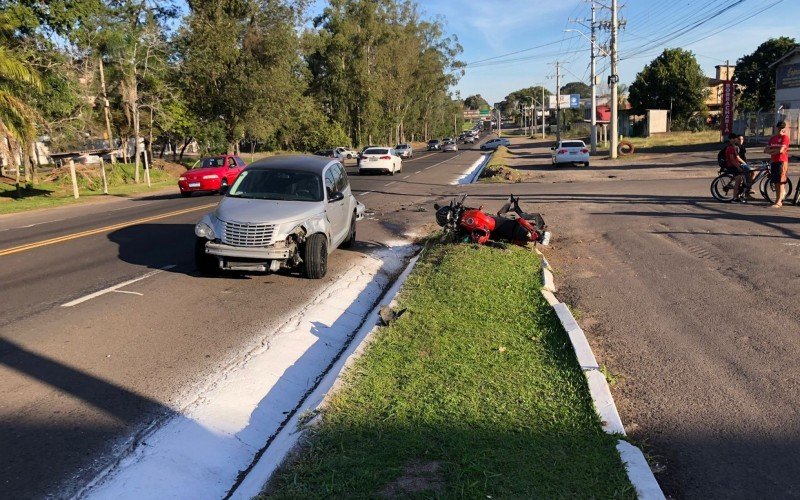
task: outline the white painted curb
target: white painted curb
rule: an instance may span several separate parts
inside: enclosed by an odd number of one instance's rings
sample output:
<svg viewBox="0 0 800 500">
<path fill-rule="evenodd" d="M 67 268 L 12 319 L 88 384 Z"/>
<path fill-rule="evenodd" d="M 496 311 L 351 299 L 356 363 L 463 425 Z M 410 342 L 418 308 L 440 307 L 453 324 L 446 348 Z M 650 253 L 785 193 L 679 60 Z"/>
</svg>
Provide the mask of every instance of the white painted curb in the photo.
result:
<svg viewBox="0 0 800 500">
<path fill-rule="evenodd" d="M 640 500 L 658 500 L 666 498 L 654 477 L 645 457 L 639 448 L 625 441 L 619 440 L 616 448 L 619 452 L 628 472 L 629 477 L 635 488 L 637 496 Z"/>
<path fill-rule="evenodd" d="M 595 409 L 599 416 L 604 432 L 611 434 L 626 435 L 622 422 L 605 376 L 602 372 L 585 335 L 566 304 L 559 302 L 554 293 L 556 289 L 553 279 L 552 268 L 540 250 L 535 249 L 542 261 L 542 275 L 543 287 L 541 293 L 554 310 L 569 337 L 578 362 L 586 378 Z M 624 440 L 618 440 L 616 447 L 625 466 L 627 474 L 640 500 L 661 500 L 665 497 L 640 449 Z"/>
<path fill-rule="evenodd" d="M 422 252 L 413 257 L 405 269 L 369 314 L 349 345 L 312 392 L 306 397 L 293 416 L 279 432 L 240 484 L 227 498 L 237 500 L 248 500 L 258 495 L 274 473 L 297 443 L 303 432 L 299 419 L 320 408 L 329 392 L 334 386 L 345 369 L 363 353 L 366 343 L 377 329 L 380 309 L 385 305 L 394 303 L 394 299 L 421 256 Z"/>
</svg>

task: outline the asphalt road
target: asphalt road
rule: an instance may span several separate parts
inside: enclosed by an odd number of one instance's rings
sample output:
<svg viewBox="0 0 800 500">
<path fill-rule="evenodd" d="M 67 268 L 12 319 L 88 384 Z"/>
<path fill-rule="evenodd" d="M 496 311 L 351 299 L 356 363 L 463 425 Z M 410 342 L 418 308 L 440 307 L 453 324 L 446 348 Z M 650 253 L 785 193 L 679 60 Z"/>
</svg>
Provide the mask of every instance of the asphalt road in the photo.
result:
<svg viewBox="0 0 800 500">
<path fill-rule="evenodd" d="M 744 206 L 716 203 L 709 194 L 709 183 L 715 175 L 714 152 L 647 159 L 637 158 L 624 167 L 611 162 L 593 161 L 591 169 L 548 166 L 548 149 L 538 147 L 524 152 L 516 148 L 520 168 L 536 173 L 536 183 L 492 186 L 469 186 L 470 193 L 493 210 L 509 192 L 525 196 L 530 209 L 541 211 L 554 233 L 552 248 L 544 250 L 555 270 L 559 298 L 573 307 L 599 359 L 613 377 L 612 391 L 629 436 L 644 449 L 666 494 L 673 498 L 800 498 L 800 341 L 800 207 L 769 208 L 762 200 Z M 704 169 L 704 177 L 685 178 L 689 170 L 695 176 Z"/>
<path fill-rule="evenodd" d="M 255 336 L 281 324 L 281 320 L 315 297 L 317 291 L 343 273 L 353 261 L 376 248 L 413 237 L 423 224 L 432 223 L 431 199 L 459 191 L 449 184 L 480 157 L 477 152 L 418 153 L 416 158 L 404 162 L 403 172 L 394 176 L 350 176 L 355 196 L 367 206 L 368 218 L 358 225 L 358 246 L 331 254 L 327 278 L 311 282 L 291 273 L 203 278 L 195 273 L 192 256 L 194 223 L 219 201 L 216 196 L 197 196 L 184 200 L 175 193 L 132 199 L 118 199 L 58 209 L 0 217 L 0 460 L 0 496 L 10 498 L 61 497 L 68 496 L 108 464 L 111 457 L 125 451 L 137 434 L 177 412 L 181 401 L 202 389 L 207 380 L 254 342 L 263 341 Z M 128 285 L 109 291 L 109 287 L 131 281 Z"/>
</svg>

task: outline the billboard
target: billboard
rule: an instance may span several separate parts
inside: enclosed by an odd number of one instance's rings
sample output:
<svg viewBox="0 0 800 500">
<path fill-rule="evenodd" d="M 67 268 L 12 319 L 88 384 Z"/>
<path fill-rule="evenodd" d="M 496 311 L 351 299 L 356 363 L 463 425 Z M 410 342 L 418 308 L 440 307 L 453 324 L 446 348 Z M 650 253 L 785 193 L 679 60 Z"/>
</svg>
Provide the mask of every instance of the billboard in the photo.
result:
<svg viewBox="0 0 800 500">
<path fill-rule="evenodd" d="M 559 96 L 559 107 L 563 109 L 566 108 L 579 108 L 580 104 L 580 94 L 566 94 Z M 552 95 L 548 97 L 548 109 L 556 109 L 556 96 Z"/>
<path fill-rule="evenodd" d="M 726 135 L 732 132 L 734 116 L 734 83 L 729 80 L 722 81 L 721 123 L 721 134 Z"/>
<path fill-rule="evenodd" d="M 790 64 L 781 66 L 777 69 L 776 80 L 776 88 L 778 89 L 793 88 L 800 87 L 800 63 Z"/>
</svg>

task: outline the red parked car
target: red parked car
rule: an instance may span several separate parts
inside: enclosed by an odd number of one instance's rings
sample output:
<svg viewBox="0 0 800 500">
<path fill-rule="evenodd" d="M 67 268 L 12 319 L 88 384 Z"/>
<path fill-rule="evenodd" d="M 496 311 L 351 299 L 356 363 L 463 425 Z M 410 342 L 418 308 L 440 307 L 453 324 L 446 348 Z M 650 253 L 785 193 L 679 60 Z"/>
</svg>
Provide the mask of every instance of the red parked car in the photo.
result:
<svg viewBox="0 0 800 500">
<path fill-rule="evenodd" d="M 205 158 L 194 167 L 188 171 L 179 178 L 178 186 L 183 197 L 189 197 L 194 192 L 204 191 L 218 193 L 225 191 L 234 181 L 247 164 L 239 157 L 232 155 L 221 155 Z"/>
</svg>

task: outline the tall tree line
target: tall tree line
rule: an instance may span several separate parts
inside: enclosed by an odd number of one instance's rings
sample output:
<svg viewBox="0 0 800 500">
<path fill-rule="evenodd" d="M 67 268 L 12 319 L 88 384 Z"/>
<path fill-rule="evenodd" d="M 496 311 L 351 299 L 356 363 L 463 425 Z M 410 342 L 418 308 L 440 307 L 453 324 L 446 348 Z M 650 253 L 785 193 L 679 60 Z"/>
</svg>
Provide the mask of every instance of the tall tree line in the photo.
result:
<svg viewBox="0 0 800 500">
<path fill-rule="evenodd" d="M 166 0 L 0 0 L 0 155 L 23 162 L 26 176 L 35 178 L 34 140 L 45 135 L 54 151 L 86 148 L 90 138 L 103 138 L 161 155 L 166 148 L 182 152 L 195 139 L 204 151 L 238 151 L 242 146 L 305 151 L 338 145 L 360 145 L 422 139 L 451 132 L 455 118 L 460 119 L 462 104 L 451 96 L 450 90 L 463 72 L 457 58 L 461 49 L 456 39 L 445 35 L 440 21 L 424 19 L 411 0 L 332 0 L 317 18 L 307 19 L 307 0 L 191 0 L 185 3 Z"/>
</svg>

